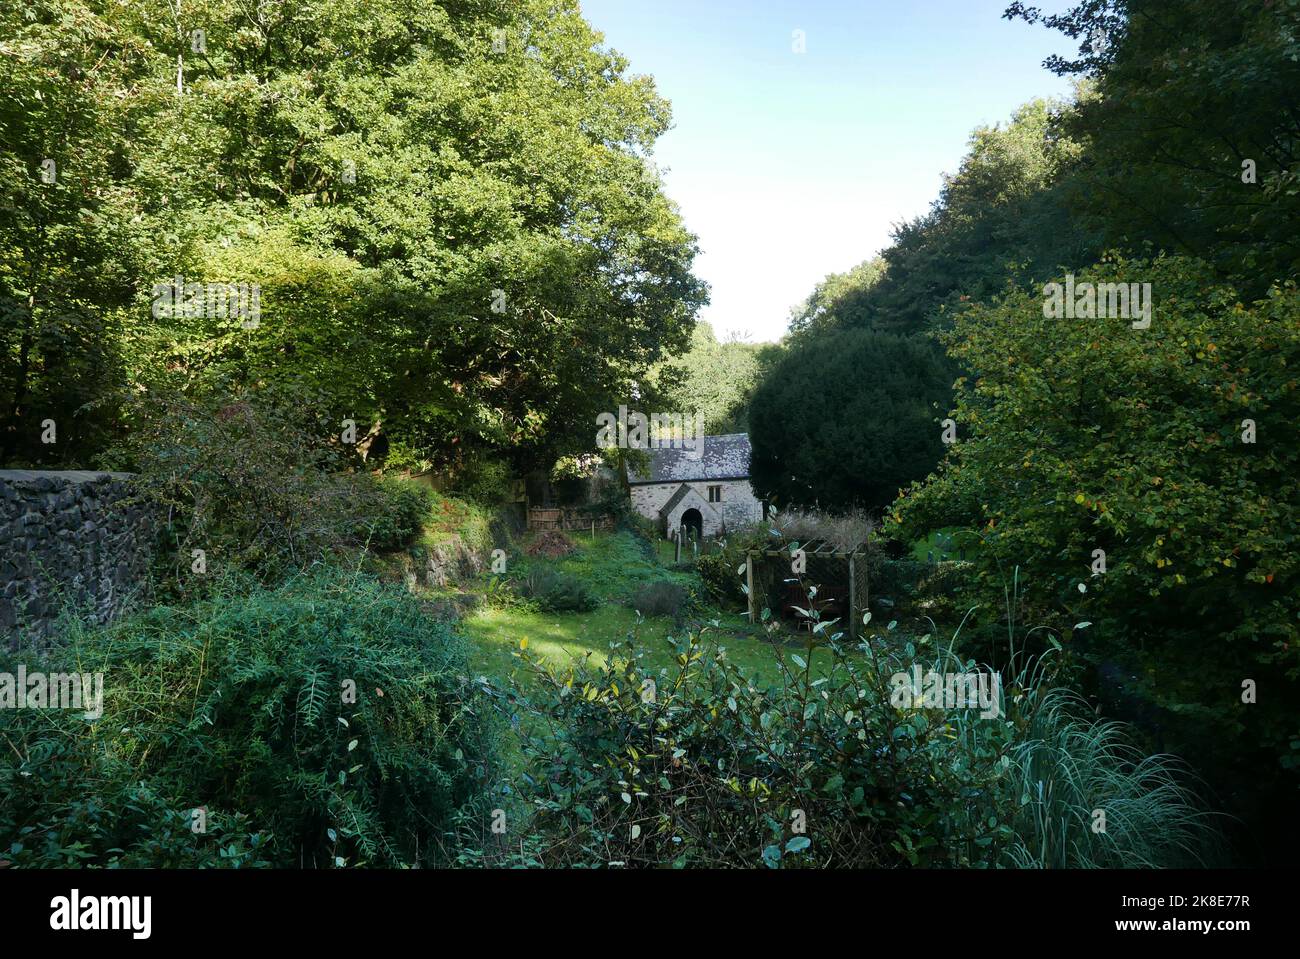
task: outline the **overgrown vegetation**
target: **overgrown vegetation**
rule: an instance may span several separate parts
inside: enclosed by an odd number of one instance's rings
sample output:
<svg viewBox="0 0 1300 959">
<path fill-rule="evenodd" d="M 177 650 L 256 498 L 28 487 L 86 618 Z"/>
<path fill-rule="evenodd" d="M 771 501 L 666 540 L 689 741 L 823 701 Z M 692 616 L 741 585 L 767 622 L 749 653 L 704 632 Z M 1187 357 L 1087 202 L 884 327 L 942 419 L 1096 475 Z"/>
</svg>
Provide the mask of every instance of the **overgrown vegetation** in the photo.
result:
<svg viewBox="0 0 1300 959">
<path fill-rule="evenodd" d="M 268 390 L 190 400 L 179 396 L 151 403 L 140 431 L 114 453 L 117 465 L 130 466 L 138 473 L 135 488 L 158 522 L 165 549 L 162 585 L 182 590 L 201 585 L 206 577 L 237 570 L 250 571 L 267 583 L 351 549 L 395 550 L 412 542 L 420 533 L 433 508 L 428 490 L 415 484 L 379 479 L 349 468 L 362 465 L 338 439 L 322 413 L 318 397 L 297 391 Z"/>
<path fill-rule="evenodd" d="M 1008 684 L 994 718 L 963 710 L 900 708 L 891 699 L 895 674 L 909 674 L 918 661 L 940 671 L 976 669 L 947 649 L 929 653 L 929 635 L 916 647 L 877 635 L 853 650 L 820 628 L 803 652 L 779 663 L 779 682 L 763 684 L 706 643 L 707 628 L 674 641 L 671 666 L 650 668 L 641 642 L 616 644 L 598 669 L 580 662 L 560 666 L 520 653 L 534 680 L 530 708 L 539 716 L 524 750 L 533 771 L 524 795 L 533 808 L 532 833 L 520 851 L 495 850 L 498 857 L 545 865 L 771 868 L 1016 865 L 1089 867 L 1122 862 L 1165 866 L 1215 861 L 1218 831 L 1176 766 L 1161 756 L 1133 762 L 1113 726 L 1081 718 L 1050 686 L 1043 664 Z M 1100 834 L 1093 827 L 1097 807 L 1112 813 Z"/>
<path fill-rule="evenodd" d="M 489 822 L 486 799 L 495 769 L 495 721 L 469 677 L 464 642 L 398 588 L 380 585 L 370 578 L 324 571 L 274 589 L 228 580 L 208 599 L 181 607 L 158 607 L 101 630 L 70 625 L 63 644 L 45 661 L 25 660 L 27 668 L 104 674 L 103 717 L 92 723 L 67 710 L 2 710 L 0 728 L 8 747 L 0 758 L 0 852 L 16 866 L 135 866 L 265 865 L 295 867 L 444 865 Z M 196 810 L 202 810 L 204 829 L 192 830 Z"/>
<path fill-rule="evenodd" d="M 599 601 L 583 580 L 574 575 L 543 567 L 531 570 L 520 580 L 519 587 L 522 596 L 534 602 L 542 611 L 555 612 L 578 612 L 591 610 L 599 606 Z"/>
</svg>

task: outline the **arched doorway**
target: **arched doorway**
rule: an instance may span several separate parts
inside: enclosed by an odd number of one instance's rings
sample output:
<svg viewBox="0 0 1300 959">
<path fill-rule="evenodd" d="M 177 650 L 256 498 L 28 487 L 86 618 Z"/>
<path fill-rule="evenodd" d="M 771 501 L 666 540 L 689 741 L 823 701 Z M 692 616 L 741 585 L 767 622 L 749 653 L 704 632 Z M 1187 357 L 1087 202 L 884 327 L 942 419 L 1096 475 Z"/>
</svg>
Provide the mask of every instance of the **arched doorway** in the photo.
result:
<svg viewBox="0 0 1300 959">
<path fill-rule="evenodd" d="M 681 515 L 681 524 L 685 529 L 688 535 L 692 536 L 697 540 L 702 539 L 702 515 L 698 509 L 694 508 L 689 508 Z"/>
</svg>

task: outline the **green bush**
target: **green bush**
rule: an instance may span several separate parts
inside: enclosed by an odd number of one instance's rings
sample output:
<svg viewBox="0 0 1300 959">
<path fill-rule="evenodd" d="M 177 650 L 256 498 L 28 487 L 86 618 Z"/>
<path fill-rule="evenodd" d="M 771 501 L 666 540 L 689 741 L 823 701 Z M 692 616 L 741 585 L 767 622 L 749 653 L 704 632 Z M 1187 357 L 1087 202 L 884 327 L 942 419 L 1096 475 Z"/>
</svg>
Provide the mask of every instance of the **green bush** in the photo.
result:
<svg viewBox="0 0 1300 959">
<path fill-rule="evenodd" d="M 375 549 L 395 549 L 412 541 L 431 509 L 428 492 L 412 483 L 372 478 L 351 450 L 336 442 L 333 425 L 316 416 L 313 396 L 296 391 L 245 391 L 237 394 L 152 399 L 139 412 L 143 426 L 116 455 L 116 464 L 137 471 L 137 493 L 164 519 L 159 581 L 183 593 L 204 582 L 191 574 L 193 549 L 204 550 L 206 571 L 214 575 L 238 569 L 254 573 L 263 583 L 273 583 L 298 570 L 368 544 Z"/>
<path fill-rule="evenodd" d="M 645 585 L 636 591 L 628 601 L 630 607 L 647 617 L 664 616 L 671 616 L 679 625 L 692 602 L 690 592 L 681 584 L 667 580 L 660 580 Z"/>
<path fill-rule="evenodd" d="M 523 748 L 531 769 L 523 790 L 535 813 L 524 845 L 528 861 L 554 866 L 813 867 L 1173 865 L 1209 861 L 1218 840 L 1214 827 L 1167 757 L 1134 761 L 1117 743 L 1115 729 L 1068 711 L 1050 690 L 1057 676 L 1040 668 L 1007 684 L 998 700 L 1000 715 L 983 718 L 974 710 L 917 708 L 892 702 L 893 678 L 919 664 L 940 672 L 976 670 L 949 650 L 926 653 L 930 636 L 913 644 L 892 636 L 874 636 L 854 650 L 818 629 L 820 642 L 782 666 L 778 685 L 762 685 L 695 633 L 674 644 L 674 666 L 654 670 L 634 637 L 612 649 L 601 669 L 582 662 L 560 670 L 524 653 L 538 692 L 527 705 L 553 733 L 531 737 Z M 1110 809 L 1107 835 L 1092 833 L 1094 808 Z"/>
<path fill-rule="evenodd" d="M 452 486 L 452 491 L 479 504 L 490 507 L 499 505 L 508 498 L 514 477 L 506 462 L 481 452 L 470 455 L 456 473 Z"/>
<path fill-rule="evenodd" d="M 545 567 L 531 569 L 520 583 L 520 593 L 542 610 L 548 612 L 583 612 L 597 609 L 599 602 L 586 583 L 577 576 Z"/>
<path fill-rule="evenodd" d="M 723 551 L 699 556 L 694 565 L 708 593 L 719 603 L 742 602 L 744 597 L 739 585 L 743 582 L 743 574 L 738 574 L 735 566 L 731 565 L 731 558 Z"/>
<path fill-rule="evenodd" d="M 327 570 L 271 590 L 231 583 L 189 608 L 159 607 L 105 629 L 74 629 L 44 662 L 26 662 L 29 669 L 104 673 L 104 714 L 94 723 L 66 710 L 2 710 L 0 728 L 7 746 L 0 761 L 0 852 L 19 865 L 157 866 L 262 863 L 288 867 L 444 865 L 454 859 L 459 835 L 471 837 L 490 822 L 486 791 L 495 763 L 494 731 L 485 701 L 469 677 L 463 641 L 396 587 Z M 194 808 L 206 808 L 209 832 L 185 834 Z"/>
<path fill-rule="evenodd" d="M 417 483 L 395 478 L 383 478 L 374 481 L 370 487 L 364 505 L 359 504 L 360 521 L 355 535 L 368 544 L 371 549 L 382 551 L 396 550 L 412 543 L 420 534 L 432 511 L 432 495 L 429 489 Z"/>
<path fill-rule="evenodd" d="M 770 548 L 777 542 L 768 526 L 760 523 L 730 531 L 727 536 L 716 541 L 717 551 L 700 555 L 695 562 L 696 569 L 708 593 L 719 603 L 732 604 L 743 604 L 747 601 L 742 588 L 745 581 L 744 571 L 748 550 L 758 548 Z"/>
<path fill-rule="evenodd" d="M 1042 290 L 1019 291 L 960 316 L 947 342 L 951 352 L 978 376 L 960 382 L 954 414 L 960 435 L 938 472 L 901 497 L 889 517 L 901 539 L 912 540 L 948 526 L 980 531 L 981 544 L 974 558 L 974 587 L 985 609 L 999 610 L 1013 568 L 1031 583 L 1014 616 L 1067 631 L 1077 621 L 1097 624 L 1083 638 L 1091 662 L 1135 678 L 1128 691 L 1163 716 L 1161 732 L 1170 748 L 1196 757 L 1201 771 L 1223 792 L 1241 796 L 1240 814 L 1252 815 L 1251 806 L 1294 791 L 1300 780 L 1300 728 L 1294 703 L 1300 688 L 1300 628 L 1295 599 L 1300 586 L 1300 552 L 1295 519 L 1300 502 L 1300 379 L 1300 293 L 1291 285 L 1276 288 L 1263 300 L 1247 305 L 1204 264 L 1182 257 L 1146 261 L 1112 259 L 1078 275 L 1076 283 L 1149 283 L 1154 301 L 1149 329 L 1134 329 L 1129 319 L 1046 318 Z M 1246 677 L 1273 692 L 1248 705 L 1241 700 Z"/>
<path fill-rule="evenodd" d="M 869 600 L 872 607 L 884 604 L 883 608 L 902 611 L 911 609 L 918 593 L 919 585 L 931 568 L 929 564 L 911 559 L 891 559 L 882 552 L 875 552 L 868 557 Z"/>
</svg>

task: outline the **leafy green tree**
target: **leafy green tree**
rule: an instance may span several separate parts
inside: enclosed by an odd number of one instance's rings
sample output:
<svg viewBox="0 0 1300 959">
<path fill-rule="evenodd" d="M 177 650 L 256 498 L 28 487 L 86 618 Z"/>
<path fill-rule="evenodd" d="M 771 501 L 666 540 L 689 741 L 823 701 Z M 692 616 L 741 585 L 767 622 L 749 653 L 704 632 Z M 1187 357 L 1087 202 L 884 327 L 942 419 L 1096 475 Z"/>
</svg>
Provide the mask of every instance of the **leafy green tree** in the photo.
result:
<svg viewBox="0 0 1300 959">
<path fill-rule="evenodd" d="M 956 525 L 982 531 L 976 588 L 987 609 L 1000 609 L 1014 569 L 1026 594 L 1017 621 L 1062 628 L 1089 621 L 1072 642 L 1095 661 L 1119 663 L 1135 692 L 1169 712 L 1173 742 L 1188 754 L 1231 753 L 1241 762 L 1259 762 L 1296 765 L 1294 747 L 1300 737 L 1293 707 L 1300 677 L 1300 632 L 1296 603 L 1300 566 L 1296 519 L 1300 501 L 1300 295 L 1294 286 L 1273 289 L 1262 301 L 1244 305 L 1231 287 L 1215 284 L 1209 266 L 1181 258 L 1133 261 L 1114 258 L 1076 278 L 1076 282 L 1150 283 L 1155 301 L 1149 329 L 1134 329 L 1129 319 L 1047 319 L 1041 291 L 1019 291 L 959 316 L 946 346 L 972 375 L 958 382 L 955 417 L 958 437 L 936 475 L 910 488 L 891 512 L 892 529 L 908 540 L 935 528 Z M 1269 690 L 1255 705 L 1242 705 L 1246 678 Z M 1216 745 L 1204 743 L 1204 729 L 1213 726 Z"/>
<path fill-rule="evenodd" d="M 120 339 L 126 307 L 134 300 L 140 263 L 151 238 L 138 225 L 143 203 L 126 182 L 126 154 L 132 127 L 150 93 L 136 87 L 144 72 L 144 50 L 118 23 L 97 14 L 99 5 L 74 1 L 57 4 L 39 1 L 0 9 L 0 461 L 58 464 L 76 460 L 79 450 L 101 446 L 112 427 L 113 406 L 101 403 L 124 379 Z M 42 442 L 44 421 L 54 420 L 54 443 Z"/>
<path fill-rule="evenodd" d="M 821 336 L 784 354 L 755 392 L 750 408 L 753 482 L 760 494 L 782 506 L 801 505 L 837 509 L 852 506 L 880 507 L 892 501 L 900 488 L 926 475 L 942 457 L 940 414 L 948 408 L 952 372 L 938 345 L 928 339 L 864 330 L 849 330 Z"/>
<path fill-rule="evenodd" d="M 806 339 L 823 331 L 847 328 L 872 328 L 876 315 L 872 301 L 871 292 L 885 274 L 886 263 L 883 257 L 875 257 L 856 266 L 843 274 L 830 274 L 816 286 L 808 298 L 791 311 L 789 326 L 791 339 Z"/>
<path fill-rule="evenodd" d="M 428 3 L 421 0 L 307 0 L 303 3 L 145 0 L 131 5 L 37 0 L 21 14 L 8 15 L 0 41 L 55 51 L 63 29 L 106 37 L 65 48 L 75 69 L 93 75 L 102 59 L 111 75 L 101 86 L 68 84 L 51 95 L 64 112 L 75 95 L 88 101 L 78 129 L 108 128 L 115 137 L 86 137 L 74 170 L 104 172 L 83 194 L 124 196 L 135 207 L 105 212 L 105 229 L 146 241 L 133 259 L 128 244 L 99 242 L 97 256 L 128 262 L 106 275 L 105 300 L 122 310 L 120 338 L 109 328 L 108 343 L 127 342 L 125 380 L 150 392 L 198 391 L 301 382 L 324 392 L 331 419 L 352 418 L 399 462 L 444 466 L 476 448 L 508 453 L 522 469 L 590 445 L 590 422 L 663 356 L 684 348 L 705 290 L 690 268 L 696 250 L 650 159 L 655 140 L 671 123 L 668 104 L 589 28 L 574 1 Z M 230 315 L 160 315 L 152 309 L 154 285 L 176 275 L 197 283 L 256 283 L 263 288 L 260 323 L 252 329 Z M 7 177 L 22 164 L 32 171 L 41 138 L 23 132 L 33 93 L 1 113 Z M 51 258 L 48 273 L 95 279 L 97 261 L 68 252 Z M 18 263 L 30 243 L 23 233 L 0 233 L 0 263 Z M 6 322 L 32 325 L 20 306 L 28 286 L 8 281 Z M 17 80 L 20 91 L 45 80 L 39 63 Z"/>
<path fill-rule="evenodd" d="M 656 396 L 651 402 L 662 403 L 665 409 L 703 415 L 708 435 L 748 431 L 748 404 L 755 388 L 781 351 L 775 344 L 754 344 L 733 338 L 720 343 L 708 323 L 699 323 L 695 328 L 689 350 L 680 356 L 664 362 L 656 369 L 652 384 Z"/>
<path fill-rule="evenodd" d="M 1055 125 L 1056 134 L 1077 141 L 1084 149 L 1075 171 L 1071 202 L 1104 232 L 1107 247 L 1139 250 L 1144 245 L 1203 259 L 1251 296 L 1262 294 L 1272 281 L 1296 277 L 1300 243 L 1294 226 L 1300 217 L 1300 113 L 1295 92 L 1300 88 L 1300 5 L 1291 0 L 1089 0 L 1055 16 L 1012 2 L 1005 16 L 1040 23 L 1080 41 L 1078 58 L 1050 57 L 1045 66 L 1059 74 L 1094 78 L 1097 96 L 1084 99 Z"/>
</svg>

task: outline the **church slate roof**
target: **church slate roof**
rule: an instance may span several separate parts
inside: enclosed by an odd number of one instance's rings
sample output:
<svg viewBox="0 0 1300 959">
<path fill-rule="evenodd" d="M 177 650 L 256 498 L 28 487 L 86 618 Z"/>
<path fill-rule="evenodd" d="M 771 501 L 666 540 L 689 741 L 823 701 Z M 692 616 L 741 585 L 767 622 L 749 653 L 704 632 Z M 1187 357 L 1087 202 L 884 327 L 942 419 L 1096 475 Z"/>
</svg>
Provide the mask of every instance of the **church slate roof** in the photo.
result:
<svg viewBox="0 0 1300 959">
<path fill-rule="evenodd" d="M 650 461 L 649 474 L 630 471 L 628 479 L 631 485 L 714 480 L 731 480 L 748 479 L 751 449 L 747 433 L 736 433 L 704 437 L 703 454 L 699 459 L 693 459 L 691 450 L 676 448 L 652 449 L 646 451 Z"/>
</svg>

